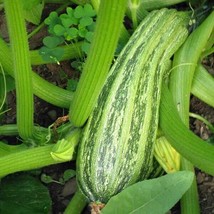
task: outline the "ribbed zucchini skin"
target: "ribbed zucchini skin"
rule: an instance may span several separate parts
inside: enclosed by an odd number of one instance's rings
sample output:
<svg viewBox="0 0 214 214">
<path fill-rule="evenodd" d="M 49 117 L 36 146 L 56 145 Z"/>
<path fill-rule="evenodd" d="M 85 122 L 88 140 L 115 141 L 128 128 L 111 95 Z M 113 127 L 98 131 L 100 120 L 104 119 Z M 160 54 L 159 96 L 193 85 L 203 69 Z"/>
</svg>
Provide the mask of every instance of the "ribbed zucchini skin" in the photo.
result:
<svg viewBox="0 0 214 214">
<path fill-rule="evenodd" d="M 127 44 L 124 48 L 111 69 L 92 114 L 89 118 L 84 130 L 77 157 L 77 176 L 79 188 L 86 196 L 91 201 L 97 201 L 105 203 L 113 196 L 129 185 L 141 179 L 147 178 L 152 168 L 153 148 L 156 136 L 158 125 L 160 94 L 161 86 L 163 78 L 166 72 L 166 67 L 170 58 L 173 54 L 184 41 L 188 34 L 186 26 L 186 22 L 175 10 L 161 9 L 150 13 L 143 21 L 134 33 Z"/>
</svg>

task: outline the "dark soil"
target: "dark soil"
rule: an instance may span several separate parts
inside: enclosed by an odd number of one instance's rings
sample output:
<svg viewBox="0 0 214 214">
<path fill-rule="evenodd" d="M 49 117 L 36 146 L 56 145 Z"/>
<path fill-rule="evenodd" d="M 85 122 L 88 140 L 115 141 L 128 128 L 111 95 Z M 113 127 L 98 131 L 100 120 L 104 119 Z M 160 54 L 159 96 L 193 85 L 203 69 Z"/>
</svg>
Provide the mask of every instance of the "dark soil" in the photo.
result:
<svg viewBox="0 0 214 214">
<path fill-rule="evenodd" d="M 202 214 L 209 214 L 214 213 L 214 177 L 207 174 L 196 169 L 195 175 L 196 174 L 199 196 L 199 200 Z M 64 185 L 53 183 L 47 184 L 53 203 L 53 214 L 58 214 L 62 213 L 72 197 L 77 187 L 75 179 L 74 177 Z M 76 74 L 68 61 L 62 63 L 59 65 L 53 64 L 37 66 L 33 68 L 38 74 L 47 80 L 61 87 L 66 87 L 66 80 L 61 78 L 59 71 L 63 71 L 70 77 Z M 53 123 L 57 118 L 67 114 L 67 110 L 59 108 L 45 102 L 39 98 L 35 96 L 35 123 L 40 125 L 46 127 Z M 191 112 L 199 114 L 214 124 L 214 109 L 199 100 L 195 97 L 191 97 Z M 65 170 L 70 168 L 75 169 L 75 162 L 69 162 L 52 166 L 46 167 L 42 170 L 45 174 L 49 175 L 56 180 L 59 180 Z M 190 128 L 195 134 L 206 140 L 211 137 L 211 133 L 208 129 L 205 124 L 200 121 L 195 119 L 190 119 Z M 12 109 L 6 114 L 4 120 L 5 123 L 14 123 L 16 115 L 15 104 L 15 92 L 9 92 L 7 99 L 7 106 Z M 31 49 L 36 49 L 40 47 L 42 39 L 47 33 L 45 29 L 30 40 L 30 45 Z M 3 12 L 0 13 L 0 30 L 1 34 L 6 41 L 8 41 L 7 31 Z M 213 72 L 213 64 L 214 60 L 212 57 L 209 62 L 205 62 L 209 68 L 211 73 Z M 172 213 L 180 213 L 179 204 L 178 204 L 173 208 Z M 34 26 L 29 24 L 28 28 L 30 32 Z M 48 14 L 51 8 L 46 8 L 45 13 Z M 89 209 L 85 209 L 84 213 L 89 213 Z"/>
</svg>

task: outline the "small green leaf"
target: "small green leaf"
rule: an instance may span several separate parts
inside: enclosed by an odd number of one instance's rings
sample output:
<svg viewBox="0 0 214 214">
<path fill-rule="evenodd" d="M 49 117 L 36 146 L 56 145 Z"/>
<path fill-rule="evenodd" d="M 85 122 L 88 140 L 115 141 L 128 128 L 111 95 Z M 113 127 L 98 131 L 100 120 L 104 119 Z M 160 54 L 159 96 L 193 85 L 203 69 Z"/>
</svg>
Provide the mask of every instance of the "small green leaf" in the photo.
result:
<svg viewBox="0 0 214 214">
<path fill-rule="evenodd" d="M 59 24 L 58 24 L 54 26 L 53 30 L 56 36 L 63 36 L 65 34 L 66 30 L 66 28 Z"/>
<path fill-rule="evenodd" d="M 79 24 L 79 28 L 80 28 L 84 27 L 89 26 L 93 23 L 93 19 L 89 17 L 83 17 L 82 19 L 81 17 Z"/>
<path fill-rule="evenodd" d="M 41 3 L 41 0 L 27 0 L 29 1 L 22 0 L 23 8 L 25 10 L 31 10 L 32 9 L 37 5 Z"/>
<path fill-rule="evenodd" d="M 72 28 L 67 29 L 67 33 L 66 40 L 69 41 L 77 38 L 78 34 L 78 30 L 76 28 L 72 27 Z"/>
<path fill-rule="evenodd" d="M 43 173 L 41 176 L 41 181 L 46 184 L 52 183 L 53 181 L 52 177 Z"/>
<path fill-rule="evenodd" d="M 173 207 L 187 190 L 188 190 L 191 185 L 193 181 L 194 175 L 191 171 L 181 171 L 174 173 L 170 174 L 154 179 L 141 181 L 127 188 L 120 193 L 115 196 L 111 198 L 107 204 L 101 212 L 103 214 L 125 214 L 123 213 L 130 214 L 128 213 L 137 214 L 146 214 L 148 213 L 163 214 L 169 211 L 169 209 Z M 123 203 L 127 201 L 129 203 Z"/>
<path fill-rule="evenodd" d="M 38 25 L 40 22 L 44 6 L 44 1 L 40 2 L 42 1 L 35 1 L 35 3 L 34 3 L 28 7 L 24 10 L 24 16 L 27 21 L 32 23 L 36 25 Z M 27 1 L 28 3 L 33 1 L 31 0 L 32 1 Z M 26 5 L 26 0 L 25 3 Z"/>
<path fill-rule="evenodd" d="M 7 92 L 11 91 L 15 89 L 15 83 L 14 78 L 10 77 L 12 76 L 7 75 L 5 76 L 6 80 L 6 90 Z"/>
<path fill-rule="evenodd" d="M 84 7 L 84 16 L 93 17 L 97 14 L 96 13 L 92 6 L 89 4 L 85 4 Z"/>
<path fill-rule="evenodd" d="M 57 12 L 54 11 L 49 14 L 49 15 L 44 21 L 46 25 L 54 25 L 60 23 L 60 20 L 58 16 Z"/>
<path fill-rule="evenodd" d="M 69 17 L 74 17 L 74 9 L 70 7 L 67 7 L 66 11 Z"/>
<path fill-rule="evenodd" d="M 61 14 L 63 15 L 61 18 L 60 16 L 63 26 L 66 28 L 68 28 L 73 25 L 77 25 L 78 24 L 78 20 L 72 17 L 69 17 L 65 14 Z M 66 15 L 67 17 L 63 16 Z"/>
<path fill-rule="evenodd" d="M 61 59 L 64 53 L 64 49 L 61 47 L 57 47 L 51 50 L 51 54 L 50 58 L 54 60 L 54 62 L 60 63 L 59 62 Z"/>
<path fill-rule="evenodd" d="M 73 93 L 76 89 L 78 84 L 78 81 L 73 79 L 68 79 L 67 84 L 67 85 L 66 89 L 70 91 L 73 91 Z"/>
<path fill-rule="evenodd" d="M 91 44 L 89 42 L 85 41 L 84 42 L 81 47 L 81 48 L 84 52 L 84 53 L 88 54 L 89 52 L 90 46 Z"/>
<path fill-rule="evenodd" d="M 84 16 L 84 10 L 82 6 L 80 5 L 76 7 L 74 11 L 74 17 L 78 19 Z"/>
<path fill-rule="evenodd" d="M 64 52 L 63 48 L 59 47 L 53 48 L 52 49 L 47 47 L 42 47 L 39 51 L 39 53 L 42 57 L 44 61 L 58 63 L 63 55 L 64 53 Z"/>
<path fill-rule="evenodd" d="M 60 37 L 52 36 L 48 36 L 43 39 L 43 44 L 49 48 L 54 48 L 58 46 L 58 45 L 63 43 L 65 41 Z"/>
<path fill-rule="evenodd" d="M 49 16 L 44 20 L 46 21 L 44 21 L 47 26 L 48 24 L 48 29 L 49 33 L 55 35 L 54 30 L 54 26 L 58 24 L 60 24 L 61 26 L 62 22 L 61 24 L 61 19 L 59 18 L 57 13 L 54 11 L 50 13 Z"/>
<path fill-rule="evenodd" d="M 1 180 L 0 193 L 0 213 L 5 214 L 9 214 L 13 213 L 18 214 L 27 214 L 31 213 L 36 214 L 46 213 L 50 213 L 51 209 L 51 200 L 48 189 L 36 178 L 27 174 L 14 174 L 16 175 L 7 176 Z"/>
<path fill-rule="evenodd" d="M 86 28 L 83 28 L 79 29 L 78 33 L 80 37 L 85 38 L 86 35 L 88 31 Z"/>
<path fill-rule="evenodd" d="M 89 31 L 89 32 L 86 33 L 85 38 L 88 42 L 92 42 L 93 37 L 94 33 Z"/>
<path fill-rule="evenodd" d="M 93 21 L 93 23 L 91 25 L 87 26 L 88 31 L 94 32 L 96 23 Z"/>
<path fill-rule="evenodd" d="M 77 71 L 81 72 L 83 70 L 84 62 L 83 62 L 79 60 L 76 60 L 72 62 L 71 63 L 72 68 L 73 68 Z"/>
<path fill-rule="evenodd" d="M 76 171 L 71 169 L 68 169 L 64 171 L 63 178 L 64 182 L 68 181 L 70 179 L 76 175 Z"/>
</svg>

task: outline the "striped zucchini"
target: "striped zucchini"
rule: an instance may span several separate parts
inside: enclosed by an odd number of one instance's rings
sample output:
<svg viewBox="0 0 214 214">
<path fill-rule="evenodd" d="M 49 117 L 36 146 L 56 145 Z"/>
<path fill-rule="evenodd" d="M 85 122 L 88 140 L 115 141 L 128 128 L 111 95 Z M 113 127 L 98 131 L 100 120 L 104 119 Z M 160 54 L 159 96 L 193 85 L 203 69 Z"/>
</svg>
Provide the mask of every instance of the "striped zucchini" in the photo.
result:
<svg viewBox="0 0 214 214">
<path fill-rule="evenodd" d="M 90 201 L 97 201 L 106 203 L 110 197 L 116 194 L 126 187 L 141 179 L 147 178 L 152 168 L 153 148 L 156 136 L 158 125 L 160 94 L 162 81 L 170 58 L 173 54 L 184 41 L 188 34 L 186 26 L 188 21 L 175 10 L 161 9 L 150 13 L 143 21 L 134 33 L 112 67 L 102 90 L 100 94 L 96 105 L 84 129 L 83 134 L 78 153 L 77 162 L 77 176 L 79 188 Z"/>
</svg>

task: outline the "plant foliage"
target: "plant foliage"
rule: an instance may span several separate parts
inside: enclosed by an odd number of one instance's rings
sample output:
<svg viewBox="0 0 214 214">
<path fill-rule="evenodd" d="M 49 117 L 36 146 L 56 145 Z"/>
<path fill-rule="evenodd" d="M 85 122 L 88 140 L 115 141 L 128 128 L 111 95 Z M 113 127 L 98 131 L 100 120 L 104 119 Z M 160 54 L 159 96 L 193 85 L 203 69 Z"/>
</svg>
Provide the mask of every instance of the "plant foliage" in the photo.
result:
<svg viewBox="0 0 214 214">
<path fill-rule="evenodd" d="M 83 52 L 87 54 L 89 50 L 91 41 L 92 41 L 94 28 L 95 24 L 95 19 L 96 13 L 90 4 L 85 4 L 84 6 L 80 5 L 75 8 L 67 7 L 66 12 L 60 15 L 58 15 L 55 11 L 51 12 L 49 16 L 45 19 L 45 23 L 48 27 L 48 31 L 50 35 L 44 38 L 43 41 L 44 46 L 40 49 L 40 53 L 45 60 L 58 62 L 61 58 L 63 54 L 63 49 L 59 45 L 63 43 L 69 44 L 70 43 L 74 43 L 78 41 L 83 40 L 84 41 L 82 47 Z"/>
</svg>

